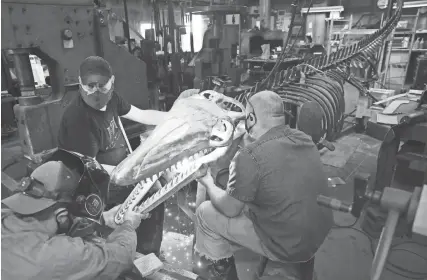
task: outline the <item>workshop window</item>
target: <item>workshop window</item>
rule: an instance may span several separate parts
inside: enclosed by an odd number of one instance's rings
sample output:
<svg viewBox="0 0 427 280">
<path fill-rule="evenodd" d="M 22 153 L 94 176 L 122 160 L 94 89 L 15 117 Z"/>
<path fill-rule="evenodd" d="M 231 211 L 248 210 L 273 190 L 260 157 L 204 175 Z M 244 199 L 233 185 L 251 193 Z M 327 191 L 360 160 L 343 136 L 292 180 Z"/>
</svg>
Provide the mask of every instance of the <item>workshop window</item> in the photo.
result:
<svg viewBox="0 0 427 280">
<path fill-rule="evenodd" d="M 204 34 L 207 29 L 209 21 L 210 20 L 206 17 L 202 15 L 193 15 L 192 18 L 193 35 L 194 45 L 194 51 L 198 53 L 201 49 L 203 44 L 203 38 Z M 181 39 L 182 45 L 182 50 L 185 51 L 191 51 L 190 38 L 190 26 L 189 24 L 185 26 L 186 28 L 186 34 L 182 35 Z"/>
</svg>

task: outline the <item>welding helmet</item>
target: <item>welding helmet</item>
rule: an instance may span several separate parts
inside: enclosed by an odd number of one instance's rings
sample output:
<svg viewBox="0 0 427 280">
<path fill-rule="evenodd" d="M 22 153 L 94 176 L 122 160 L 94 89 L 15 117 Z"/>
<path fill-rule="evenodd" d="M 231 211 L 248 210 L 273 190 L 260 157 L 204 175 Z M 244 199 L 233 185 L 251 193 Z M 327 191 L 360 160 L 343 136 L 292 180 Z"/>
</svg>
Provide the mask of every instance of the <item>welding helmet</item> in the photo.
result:
<svg viewBox="0 0 427 280">
<path fill-rule="evenodd" d="M 101 165 L 93 158 L 74 152 L 59 149 L 46 160 L 49 161 L 60 161 L 70 169 L 77 172 L 80 176 L 77 187 L 73 193 L 72 200 L 68 205 L 68 209 L 73 216 L 88 219 L 97 223 L 101 223 L 101 217 L 104 210 L 107 198 L 110 178 L 109 175 Z"/>
</svg>

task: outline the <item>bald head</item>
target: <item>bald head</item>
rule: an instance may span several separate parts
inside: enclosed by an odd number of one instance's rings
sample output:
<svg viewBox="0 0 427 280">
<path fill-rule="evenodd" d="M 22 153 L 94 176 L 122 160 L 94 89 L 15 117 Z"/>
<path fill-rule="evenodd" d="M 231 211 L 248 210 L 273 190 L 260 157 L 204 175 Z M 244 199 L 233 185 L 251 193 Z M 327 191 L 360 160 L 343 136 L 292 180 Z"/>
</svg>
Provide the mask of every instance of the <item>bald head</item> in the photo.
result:
<svg viewBox="0 0 427 280">
<path fill-rule="evenodd" d="M 285 111 L 283 102 L 280 96 L 274 92 L 270 91 L 262 91 L 253 95 L 249 100 L 253 107 L 257 120 L 261 125 L 265 126 L 265 125 L 274 127 L 278 125 L 285 124 Z"/>
</svg>

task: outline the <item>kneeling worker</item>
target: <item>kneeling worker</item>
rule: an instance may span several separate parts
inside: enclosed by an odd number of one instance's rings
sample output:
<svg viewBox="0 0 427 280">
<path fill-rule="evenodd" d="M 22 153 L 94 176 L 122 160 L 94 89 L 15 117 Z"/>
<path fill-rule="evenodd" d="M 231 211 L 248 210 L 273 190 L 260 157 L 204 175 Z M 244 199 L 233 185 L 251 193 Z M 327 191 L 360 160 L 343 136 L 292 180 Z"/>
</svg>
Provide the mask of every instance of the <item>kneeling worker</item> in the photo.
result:
<svg viewBox="0 0 427 280">
<path fill-rule="evenodd" d="M 275 262 L 281 263 L 282 270 L 281 279 L 288 280 L 311 279 L 311 276 L 304 276 L 304 270 L 313 272 L 314 256 L 333 225 L 332 211 L 317 205 L 317 195 L 327 194 L 328 185 L 318 150 L 309 136 L 286 125 L 284 107 L 281 97 L 272 91 L 264 91 L 256 94 L 249 99 L 246 106 L 246 130 L 254 141 L 239 150 L 231 162 L 229 169 L 229 179 L 226 190 L 217 187 L 209 172 L 198 180 L 206 189 L 211 201 L 203 202 L 196 210 L 197 228 L 195 250 L 202 263 L 207 263 L 207 269 L 202 269 L 198 274 L 208 279 L 225 279 L 228 269 L 228 258 L 232 257 L 237 247 L 244 247 Z"/>
<path fill-rule="evenodd" d="M 135 230 L 145 216 L 131 211 L 126 214 L 124 223 L 118 226 L 114 221 L 114 216 L 118 209 L 118 206 L 106 212 L 102 212 L 103 204 L 102 199 L 94 200 L 90 211 L 94 210 L 100 219 L 105 221 L 105 225 L 115 229 L 102 245 L 88 242 L 79 237 L 74 238 L 67 235 L 69 231 L 76 212 L 70 209 L 77 209 L 76 190 L 83 176 L 72 167 L 68 166 L 61 161 L 49 161 L 35 169 L 26 185 L 22 185 L 21 192 L 6 198 L 1 202 L 10 209 L 2 209 L 1 243 L 2 253 L 1 274 L 3 280 L 14 280 L 79 279 L 108 279 L 115 280 L 124 272 L 131 268 L 136 254 L 136 234 Z M 100 186 L 85 186 L 81 189 L 96 189 Z M 80 208 L 80 213 L 84 213 L 84 208 L 89 212 L 84 206 Z M 99 197 L 94 193 L 91 197 Z"/>
</svg>

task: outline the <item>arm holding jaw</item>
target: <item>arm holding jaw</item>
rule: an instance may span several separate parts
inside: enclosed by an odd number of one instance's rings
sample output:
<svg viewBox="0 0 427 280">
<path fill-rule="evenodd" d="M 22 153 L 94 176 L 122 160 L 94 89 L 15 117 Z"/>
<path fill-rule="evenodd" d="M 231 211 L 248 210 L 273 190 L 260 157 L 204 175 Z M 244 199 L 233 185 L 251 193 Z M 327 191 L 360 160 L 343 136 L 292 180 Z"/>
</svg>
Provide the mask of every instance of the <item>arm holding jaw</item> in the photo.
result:
<svg viewBox="0 0 427 280">
<path fill-rule="evenodd" d="M 239 216 L 244 207 L 245 203 L 239 200 L 238 200 L 231 196 L 224 190 L 215 185 L 214 181 L 209 171 L 205 176 L 199 179 L 200 184 L 204 186 L 208 195 L 209 195 L 211 201 L 215 208 L 224 215 L 230 218 Z"/>
<path fill-rule="evenodd" d="M 163 123 L 168 113 L 166 112 L 154 110 L 143 110 L 136 107 L 132 105 L 130 110 L 126 115 L 120 116 L 122 117 L 132 121 L 147 125 L 157 125 Z"/>
</svg>

